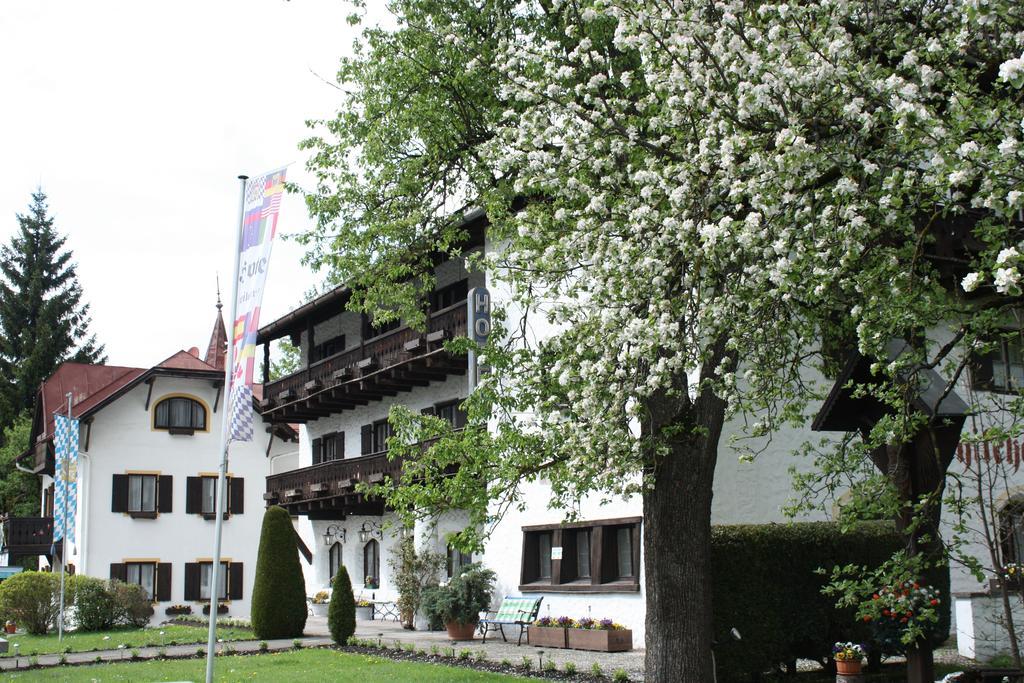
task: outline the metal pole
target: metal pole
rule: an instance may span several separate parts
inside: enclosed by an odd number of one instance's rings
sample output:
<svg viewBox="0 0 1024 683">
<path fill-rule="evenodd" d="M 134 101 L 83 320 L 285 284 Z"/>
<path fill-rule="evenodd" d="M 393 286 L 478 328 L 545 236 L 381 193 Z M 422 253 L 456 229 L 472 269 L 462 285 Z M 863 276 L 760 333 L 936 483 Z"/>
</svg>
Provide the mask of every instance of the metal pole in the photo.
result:
<svg viewBox="0 0 1024 683">
<path fill-rule="evenodd" d="M 223 522 L 226 500 L 226 474 L 228 466 L 230 417 L 232 406 L 231 377 L 234 361 L 234 329 L 237 312 L 237 301 L 239 270 L 239 258 L 238 249 L 241 242 L 244 214 L 246 182 L 248 176 L 240 175 L 241 186 L 240 193 L 238 230 L 233 247 L 234 266 L 229 311 L 227 349 L 225 368 L 225 394 L 226 398 L 221 418 L 222 424 L 220 446 L 221 462 L 218 477 L 217 510 L 215 524 L 215 546 L 211 571 L 209 627 L 206 669 L 206 683 L 212 683 L 216 640 L 216 626 L 221 568 L 221 555 Z"/>
<path fill-rule="evenodd" d="M 468 396 L 474 391 L 477 385 L 477 356 L 475 348 L 471 348 L 468 353 L 467 362 L 467 368 Z M 475 336 L 472 326 L 472 322 L 474 318 L 474 298 L 472 290 L 467 297 L 467 304 L 466 331 L 469 338 L 475 342 Z"/>
<path fill-rule="evenodd" d="M 65 599 L 65 573 L 64 569 L 66 554 L 66 540 L 68 532 L 67 500 L 68 496 L 68 450 L 66 446 L 63 450 L 61 473 L 63 480 L 64 495 L 62 502 L 62 540 L 60 563 L 60 587 L 58 629 L 58 642 L 62 642 L 64 621 Z M 66 394 L 68 403 L 67 414 L 69 422 L 68 429 L 72 428 L 69 423 L 72 417 L 72 392 Z M 69 435 L 66 445 L 70 445 L 71 440 Z"/>
</svg>

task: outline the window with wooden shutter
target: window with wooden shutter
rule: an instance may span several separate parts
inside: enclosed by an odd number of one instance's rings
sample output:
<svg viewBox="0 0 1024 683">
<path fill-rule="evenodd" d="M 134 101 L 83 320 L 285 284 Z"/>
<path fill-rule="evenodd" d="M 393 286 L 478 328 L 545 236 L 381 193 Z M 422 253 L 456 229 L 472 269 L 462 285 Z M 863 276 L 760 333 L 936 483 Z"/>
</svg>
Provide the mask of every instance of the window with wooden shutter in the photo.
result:
<svg viewBox="0 0 1024 683">
<path fill-rule="evenodd" d="M 1004 332 L 1004 334 L 989 353 L 983 355 L 977 354 L 970 360 L 972 387 L 977 390 L 1000 392 L 1017 392 L 1024 388 L 1024 345 L 1020 331 Z"/>
<path fill-rule="evenodd" d="M 156 599 L 157 580 L 157 563 L 151 562 L 129 562 L 125 564 L 126 582 L 132 584 L 142 587 L 148 598 L 152 601 Z"/>
<path fill-rule="evenodd" d="M 243 563 L 239 562 L 232 562 L 228 568 L 229 575 L 228 580 L 228 584 L 229 598 L 233 600 L 243 599 L 243 578 L 244 574 L 243 567 Z"/>
<path fill-rule="evenodd" d="M 318 464 L 322 462 L 322 438 L 317 438 L 312 440 L 312 464 L 314 465 Z"/>
<path fill-rule="evenodd" d="M 233 514 L 244 514 L 244 478 L 238 477 L 233 477 L 229 479 L 228 513 Z"/>
<path fill-rule="evenodd" d="M 112 480 L 111 512 L 128 512 L 128 476 L 121 474 L 113 474 Z"/>
<path fill-rule="evenodd" d="M 172 579 L 172 563 L 158 563 L 157 568 L 157 580 L 156 599 L 159 601 L 171 601 Z"/>
<path fill-rule="evenodd" d="M 640 544 L 641 518 L 637 517 L 546 525 L 536 525 L 523 528 L 523 549 L 520 590 L 524 592 L 634 592 L 639 590 Z"/>
<path fill-rule="evenodd" d="M 202 477 L 186 477 L 186 514 L 202 514 Z"/>
<path fill-rule="evenodd" d="M 168 513 L 172 512 L 173 502 L 173 476 L 169 475 L 160 475 L 157 482 L 158 494 L 158 511 L 161 513 Z"/>
<path fill-rule="evenodd" d="M 110 579 L 124 581 L 126 580 L 126 565 L 123 563 L 110 563 Z"/>
<path fill-rule="evenodd" d="M 200 563 L 185 563 L 184 570 L 184 599 L 191 601 L 200 600 L 200 591 L 201 567 Z"/>
<path fill-rule="evenodd" d="M 366 455 L 373 452 L 373 424 L 369 424 L 361 427 L 361 454 Z"/>
</svg>

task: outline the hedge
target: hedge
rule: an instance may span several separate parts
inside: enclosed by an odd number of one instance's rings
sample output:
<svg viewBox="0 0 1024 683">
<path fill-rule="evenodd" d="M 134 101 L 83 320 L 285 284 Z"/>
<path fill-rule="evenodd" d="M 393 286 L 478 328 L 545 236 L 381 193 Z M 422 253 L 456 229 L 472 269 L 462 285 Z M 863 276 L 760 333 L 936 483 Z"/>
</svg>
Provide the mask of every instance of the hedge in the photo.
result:
<svg viewBox="0 0 1024 683">
<path fill-rule="evenodd" d="M 903 545 L 891 523 L 877 522 L 861 524 L 842 534 L 835 522 L 781 524 L 714 526 L 712 536 L 712 579 L 715 650 L 720 680 L 739 681 L 756 679 L 758 674 L 799 658 L 826 660 L 835 641 L 871 642 L 869 626 L 856 621 L 853 608 L 836 609 L 835 599 L 820 592 L 827 579 L 816 571 L 820 568 L 830 572 L 833 566 L 851 564 L 878 566 Z M 928 581 L 945 596 L 936 633 L 938 643 L 945 639 L 950 629 L 949 571 L 939 567 Z M 729 633 L 734 626 L 743 638 L 737 642 Z"/>
<path fill-rule="evenodd" d="M 299 558 L 294 529 L 288 512 L 280 506 L 272 506 L 265 512 L 259 545 L 251 608 L 251 620 L 254 633 L 258 639 L 270 639 L 293 638 L 302 636 L 306 621 L 307 609 L 304 578 Z"/>
</svg>

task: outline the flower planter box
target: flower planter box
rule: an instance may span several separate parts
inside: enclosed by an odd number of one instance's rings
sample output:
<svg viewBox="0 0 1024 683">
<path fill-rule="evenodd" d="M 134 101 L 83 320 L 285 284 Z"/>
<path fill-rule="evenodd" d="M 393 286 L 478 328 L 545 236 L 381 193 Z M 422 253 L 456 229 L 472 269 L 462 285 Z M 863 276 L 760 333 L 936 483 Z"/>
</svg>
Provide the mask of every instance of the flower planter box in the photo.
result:
<svg viewBox="0 0 1024 683">
<path fill-rule="evenodd" d="M 607 652 L 619 652 L 632 650 L 632 631 L 628 629 L 616 630 L 567 629 L 567 648 L 574 649 Z"/>
<path fill-rule="evenodd" d="M 567 648 L 567 637 L 566 633 L 567 629 L 558 627 L 546 627 L 529 625 L 527 629 L 527 634 L 528 644 L 536 647 L 563 648 Z"/>
<path fill-rule="evenodd" d="M 373 606 L 358 607 L 358 605 L 355 609 L 355 615 L 356 619 L 361 621 L 366 620 L 371 620 L 373 617 Z"/>
<path fill-rule="evenodd" d="M 220 615 L 227 614 L 229 610 L 228 606 L 223 604 L 219 604 L 217 608 L 217 614 Z M 210 615 L 210 605 L 206 604 L 203 608 L 203 615 Z"/>
<path fill-rule="evenodd" d="M 328 613 L 329 603 L 311 603 L 311 607 L 312 615 L 318 617 L 325 617 Z"/>
<path fill-rule="evenodd" d="M 171 606 L 166 608 L 165 613 L 168 616 L 177 616 L 190 615 L 192 612 L 192 608 L 189 606 Z"/>
</svg>

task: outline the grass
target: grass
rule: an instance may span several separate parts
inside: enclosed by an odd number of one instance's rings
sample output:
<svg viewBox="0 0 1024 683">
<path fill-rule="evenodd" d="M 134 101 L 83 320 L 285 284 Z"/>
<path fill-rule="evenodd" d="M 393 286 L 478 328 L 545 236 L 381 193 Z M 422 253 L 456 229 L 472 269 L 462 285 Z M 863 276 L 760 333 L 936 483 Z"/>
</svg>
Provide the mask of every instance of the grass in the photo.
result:
<svg viewBox="0 0 1024 683">
<path fill-rule="evenodd" d="M 63 652 L 85 652 L 95 650 L 117 649 L 119 645 L 125 644 L 126 649 L 150 646 L 163 647 L 174 644 L 205 643 L 208 635 L 207 628 L 203 627 L 176 625 L 166 625 L 159 627 L 118 629 L 102 632 L 74 632 L 66 634 L 60 644 L 56 634 L 41 636 L 22 634 L 8 636 L 11 647 L 4 657 L 14 657 L 14 645 L 19 644 L 19 655 L 25 657 L 34 654 L 43 654 Z M 237 628 L 218 628 L 218 638 L 226 641 L 237 640 L 248 640 L 254 638 L 252 630 Z"/>
<path fill-rule="evenodd" d="M 526 679 L 479 671 L 421 663 L 397 662 L 372 656 L 342 653 L 323 649 L 305 649 L 300 651 L 244 656 L 223 656 L 216 658 L 216 681 L 271 681 L 278 683 L 317 681 L 414 681 L 429 683 L 492 683 L 522 681 Z M 40 669 L 18 673 L 9 672 L 1 680 L 103 683 L 118 681 L 203 681 L 205 666 L 204 660 L 192 659 L 136 663 L 121 663 Z"/>
</svg>

